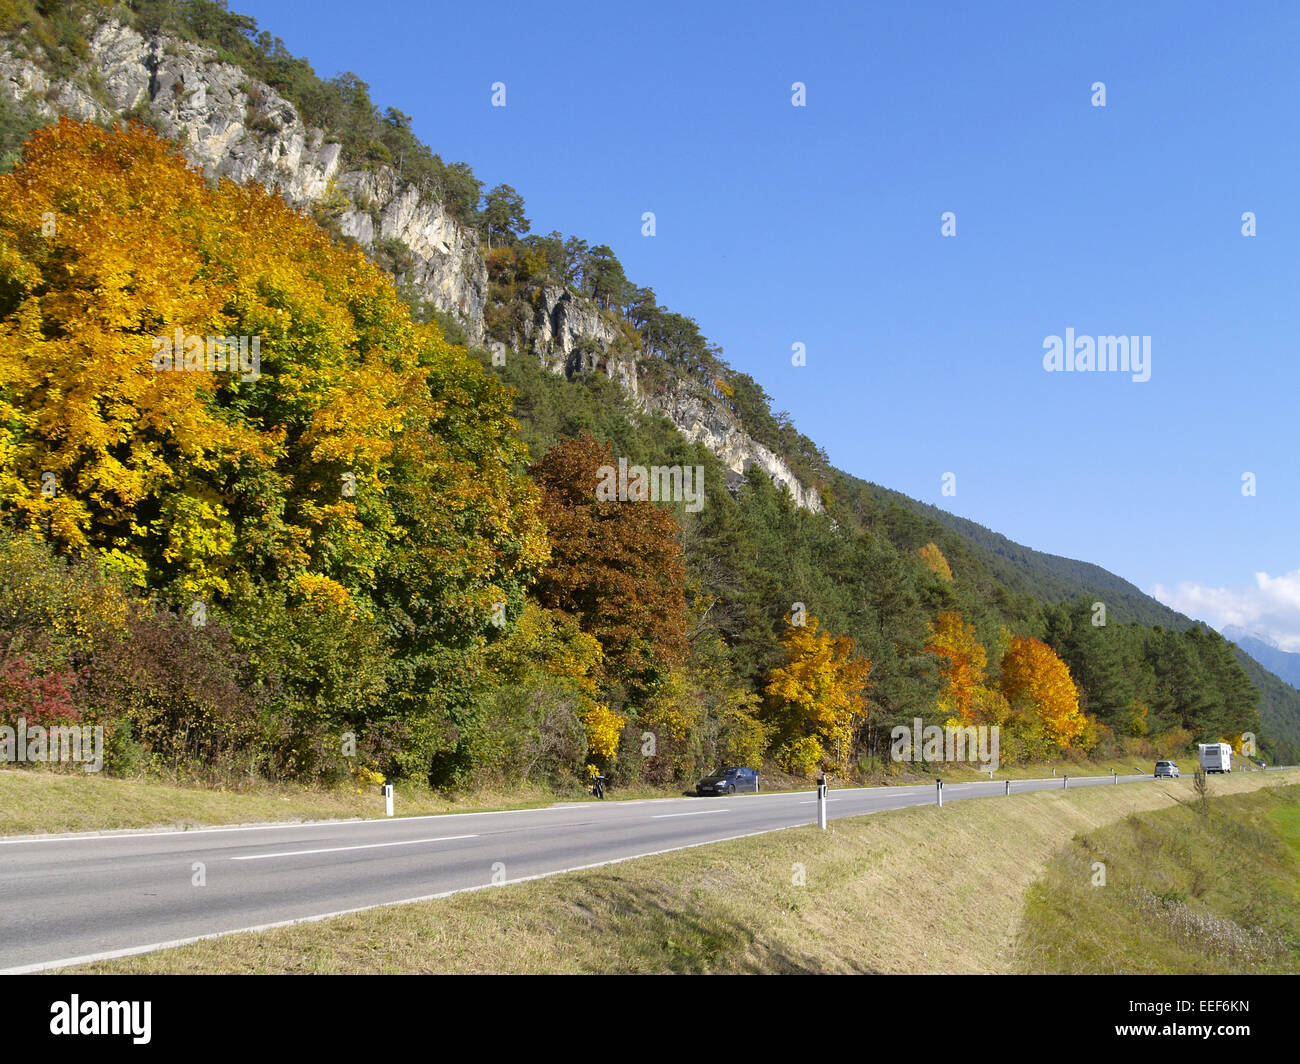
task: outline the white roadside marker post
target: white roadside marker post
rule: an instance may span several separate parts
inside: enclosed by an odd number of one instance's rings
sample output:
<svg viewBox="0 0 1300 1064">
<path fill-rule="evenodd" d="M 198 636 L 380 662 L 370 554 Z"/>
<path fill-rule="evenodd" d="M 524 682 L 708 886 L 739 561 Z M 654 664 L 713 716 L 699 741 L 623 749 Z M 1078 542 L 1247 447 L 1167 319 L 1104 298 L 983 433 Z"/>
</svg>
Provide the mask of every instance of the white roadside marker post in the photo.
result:
<svg viewBox="0 0 1300 1064">
<path fill-rule="evenodd" d="M 938 806 L 942 808 L 943 802 L 943 783 L 942 779 L 936 779 L 937 801 Z"/>
<path fill-rule="evenodd" d="M 1004 790 L 1005 795 L 1009 796 L 1010 790 L 1010 781 L 1009 779 L 1005 781 L 1005 792 Z"/>
<path fill-rule="evenodd" d="M 827 799 L 828 785 L 825 776 L 821 776 L 818 782 L 818 822 L 820 830 L 826 830 L 827 826 Z"/>
<path fill-rule="evenodd" d="M 390 817 L 394 816 L 394 790 L 392 784 L 385 784 L 383 790 L 386 808 L 386 815 Z"/>
</svg>

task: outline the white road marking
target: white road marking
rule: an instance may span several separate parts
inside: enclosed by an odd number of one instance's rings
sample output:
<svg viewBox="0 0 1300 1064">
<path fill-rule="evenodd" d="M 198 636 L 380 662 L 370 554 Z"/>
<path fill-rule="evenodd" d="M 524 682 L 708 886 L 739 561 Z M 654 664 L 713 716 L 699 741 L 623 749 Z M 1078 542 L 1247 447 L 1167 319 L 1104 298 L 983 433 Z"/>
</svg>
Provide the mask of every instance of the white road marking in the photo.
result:
<svg viewBox="0 0 1300 1064">
<path fill-rule="evenodd" d="M 232 857 L 231 860 L 243 861 L 316 854 L 375 848 L 401 846 L 472 838 L 479 837 L 473 834 L 380 843 L 282 852 Z"/>
<path fill-rule="evenodd" d="M 670 814 L 658 814 L 651 817 L 655 819 L 701 815 L 731 811 L 727 808 L 720 809 L 712 809 Z"/>
</svg>

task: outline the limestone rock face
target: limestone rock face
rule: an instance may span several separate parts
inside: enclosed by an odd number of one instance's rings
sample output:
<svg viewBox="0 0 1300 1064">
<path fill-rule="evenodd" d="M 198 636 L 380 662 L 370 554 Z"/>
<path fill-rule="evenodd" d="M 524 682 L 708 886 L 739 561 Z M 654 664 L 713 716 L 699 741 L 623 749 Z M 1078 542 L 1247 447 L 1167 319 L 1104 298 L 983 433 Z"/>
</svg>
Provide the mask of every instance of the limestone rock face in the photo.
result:
<svg viewBox="0 0 1300 1064">
<path fill-rule="evenodd" d="M 471 343 L 481 345 L 484 341 L 484 315 L 488 294 L 488 274 L 478 250 L 478 235 L 463 227 L 435 200 L 422 196 L 415 186 L 400 180 L 392 169 L 384 168 L 374 171 L 348 171 L 335 180 L 335 187 L 351 204 L 339 220 L 343 232 L 369 249 L 377 242 L 398 241 L 410 252 L 415 265 L 404 271 L 400 280 L 412 285 L 423 299 L 456 317 L 464 327 Z"/>
<path fill-rule="evenodd" d="M 30 102 L 43 116 L 103 121 L 137 115 L 180 144 L 188 161 L 210 178 L 258 183 L 281 194 L 294 207 L 319 210 L 333 218 L 342 234 L 400 264 L 399 281 L 412 287 L 418 297 L 460 321 L 471 344 L 500 346 L 487 337 L 485 315 L 490 296 L 489 279 L 476 232 L 459 224 L 437 201 L 387 167 L 346 168 L 340 144 L 320 129 L 307 126 L 292 104 L 271 88 L 201 46 L 164 34 L 148 37 L 111 18 L 104 18 L 89 35 L 90 53 L 82 68 L 70 77 L 53 79 L 26 54 L 20 40 L 0 40 L 0 93 Z M 614 316 L 587 299 L 560 287 L 544 287 L 527 307 L 516 344 L 552 372 L 572 376 L 598 371 L 617 381 L 639 410 L 668 418 L 691 442 L 701 442 L 721 458 L 737 484 L 752 465 L 789 490 L 799 506 L 821 511 L 817 491 L 800 483 L 783 459 L 749 436 L 734 416 L 697 383 L 676 375 L 651 395 L 641 386 L 634 349 Z"/>
<path fill-rule="evenodd" d="M 537 355 L 541 364 L 552 372 L 569 376 L 599 371 L 618 381 L 633 399 L 638 395 L 637 367 L 633 358 L 620 356 L 613 351 L 622 334 L 614 320 L 591 301 L 560 287 L 548 286 L 539 289 L 533 317 L 526 321 L 520 341 L 520 347 Z"/>
<path fill-rule="evenodd" d="M 700 394 L 699 390 L 680 382 L 659 395 L 653 397 L 643 396 L 640 406 L 644 411 L 664 415 L 689 441 L 702 443 L 721 460 L 730 472 L 732 486 L 740 483 L 750 468 L 757 465 L 774 483 L 787 488 L 797 505 L 821 513 L 823 507 L 817 490 L 800 482 L 783 458 L 749 436 L 731 412 L 711 397 Z"/>
</svg>

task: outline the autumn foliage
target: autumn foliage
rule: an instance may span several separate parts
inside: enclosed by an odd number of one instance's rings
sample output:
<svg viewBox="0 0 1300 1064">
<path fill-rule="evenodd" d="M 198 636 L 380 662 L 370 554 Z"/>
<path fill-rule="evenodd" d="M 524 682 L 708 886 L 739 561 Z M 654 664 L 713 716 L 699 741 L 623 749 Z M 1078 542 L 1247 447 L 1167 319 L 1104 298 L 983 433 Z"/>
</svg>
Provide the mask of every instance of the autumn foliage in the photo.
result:
<svg viewBox="0 0 1300 1064">
<path fill-rule="evenodd" d="M 545 559 L 544 540 L 528 484 L 509 474 L 524 452 L 511 436 L 509 396 L 430 327 L 415 325 L 385 275 L 258 186 L 208 185 L 170 146 L 145 127 L 109 131 L 65 120 L 34 135 L 17 170 L 0 178 L 0 505 L 71 549 L 96 549 L 141 583 L 203 595 L 225 595 L 238 571 L 275 581 L 312 573 L 355 594 L 371 590 L 387 571 L 426 585 L 446 611 L 487 610 L 502 588 Z M 261 362 L 258 373 L 156 370 L 155 340 L 183 336 L 258 337 Z"/>
<path fill-rule="evenodd" d="M 1078 691 L 1066 665 L 1051 647 L 1032 637 L 1013 637 L 1009 650 L 1002 660 L 1002 691 L 1012 708 L 1031 711 L 1042 725 L 1050 741 L 1061 747 L 1067 747 L 1085 731 L 1086 721 L 1080 709 Z"/>
<path fill-rule="evenodd" d="M 375 683 L 387 690 L 383 712 L 398 717 L 416 761 L 463 747 L 472 732 L 462 710 L 497 602 L 517 605 L 548 553 L 536 489 L 520 472 L 527 453 L 515 433 L 510 394 L 461 349 L 448 346 L 436 326 L 417 324 L 385 274 L 258 185 L 210 184 L 148 128 L 106 129 L 64 120 L 33 135 L 16 170 L 0 178 L 0 508 L 8 519 L 187 608 L 192 599 L 245 616 L 248 636 L 278 609 L 292 627 L 297 613 L 330 619 L 320 638 L 352 631 L 352 647 L 285 647 L 291 660 L 265 664 L 265 681 L 283 692 L 285 712 L 299 716 L 328 692 L 347 697 L 356 712 L 379 712 Z M 171 369 L 155 360 L 162 338 L 256 338 L 261 365 L 219 367 L 201 358 Z M 333 661 L 369 678 L 370 694 L 353 700 L 343 674 L 320 675 Z"/>
<path fill-rule="evenodd" d="M 20 718 L 31 724 L 45 725 L 72 722 L 81 718 L 73 699 L 77 675 L 71 669 L 60 672 L 38 671 L 27 656 L 20 654 L 0 656 L 0 723 L 12 727 Z"/>
<path fill-rule="evenodd" d="M 951 583 L 953 579 L 953 574 L 947 559 L 940 548 L 934 542 L 930 542 L 919 549 L 918 553 L 925 566 L 946 582 Z"/>
<path fill-rule="evenodd" d="M 978 691 L 984 686 L 987 652 L 978 639 L 973 625 L 966 623 L 958 611 L 943 611 L 930 627 L 930 638 L 925 649 L 939 658 L 940 670 L 945 686 L 940 697 L 940 711 L 960 718 L 966 722 L 971 722 L 971 711 Z"/>
<path fill-rule="evenodd" d="M 788 769 L 809 771 L 824 760 L 842 771 L 846 771 L 855 728 L 867 714 L 866 693 L 871 662 L 854 655 L 855 641 L 847 636 L 836 636 L 820 629 L 820 621 L 810 613 L 804 625 L 791 625 L 784 641 L 785 662 L 773 670 L 766 691 L 778 721 L 778 737 L 785 742 Z"/>
<path fill-rule="evenodd" d="M 617 463 L 611 447 L 585 435 L 555 445 L 529 471 L 543 491 L 542 515 L 549 530 L 552 558 L 534 589 L 541 603 L 577 619 L 583 630 L 596 637 L 603 648 L 605 673 L 610 679 L 644 689 L 662 682 L 670 668 L 684 663 L 688 651 L 686 635 L 685 575 L 679 529 L 671 512 L 652 503 L 597 499 L 598 470 Z"/>
<path fill-rule="evenodd" d="M 1004 630 L 1001 642 L 1009 648 L 1000 660 L 998 677 L 987 676 L 988 656 L 974 629 L 957 611 L 943 611 L 931 626 L 927 651 L 937 656 L 944 685 L 936 708 L 947 724 L 996 725 L 1004 729 L 1008 758 L 1047 756 L 1054 749 L 1065 749 L 1087 738 L 1092 732 L 1080 706 L 1078 690 L 1066 664 L 1052 648 L 1033 637 L 1013 636 Z"/>
</svg>

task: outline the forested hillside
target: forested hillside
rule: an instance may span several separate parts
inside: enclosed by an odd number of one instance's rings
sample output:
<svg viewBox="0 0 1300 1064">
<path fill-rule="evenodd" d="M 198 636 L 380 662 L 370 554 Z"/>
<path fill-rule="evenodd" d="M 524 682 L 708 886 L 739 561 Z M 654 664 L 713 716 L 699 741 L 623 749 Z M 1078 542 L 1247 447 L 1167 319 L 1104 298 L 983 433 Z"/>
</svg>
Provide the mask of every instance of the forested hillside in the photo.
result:
<svg viewBox="0 0 1300 1064">
<path fill-rule="evenodd" d="M 0 119 L 0 307 L 0 555 L 0 719 L 102 722 L 111 738 L 110 771 L 185 770 L 328 779 L 405 775 L 450 788 L 485 779 L 571 785 L 600 770 L 618 783 L 683 784 L 721 760 L 851 774 L 889 767 L 890 727 L 915 719 L 1001 727 L 1003 761 L 1180 754 L 1192 743 L 1258 734 L 1269 760 L 1295 760 L 1300 748 L 1300 697 L 1223 641 L 1098 567 L 1025 549 L 986 529 L 836 470 L 748 376 L 732 369 L 691 319 L 659 305 L 652 289 L 631 283 L 610 246 L 560 234 L 532 235 L 522 194 L 506 184 L 486 192 L 466 164 L 447 164 L 414 138 L 401 111 L 378 109 L 354 74 L 324 81 L 246 18 L 207 1 L 33 4 L 12 0 L 0 22 L 51 75 L 75 77 L 99 18 L 208 45 L 284 96 L 362 169 L 414 182 L 463 226 L 489 283 L 480 323 L 422 296 L 411 249 L 398 241 L 351 238 L 327 194 L 307 216 L 256 183 L 209 182 L 147 123 L 45 122 L 28 100 L 8 103 Z M 776 458 L 741 473 L 650 406 L 661 396 L 682 396 Z M 564 299 L 591 327 L 561 359 L 538 339 L 537 306 Z M 606 492 L 611 469 L 665 469 L 699 495 Z M 248 129 L 288 120 L 256 110 L 261 88 L 248 83 Z M 803 506 L 767 469 L 793 470 Z"/>
</svg>

